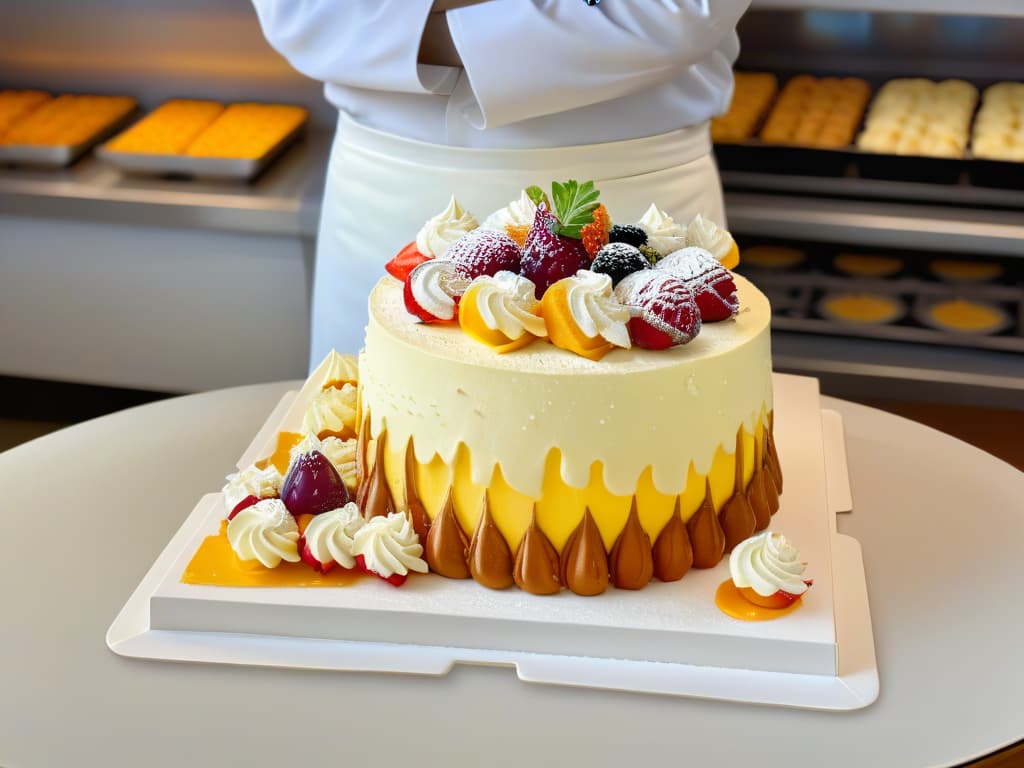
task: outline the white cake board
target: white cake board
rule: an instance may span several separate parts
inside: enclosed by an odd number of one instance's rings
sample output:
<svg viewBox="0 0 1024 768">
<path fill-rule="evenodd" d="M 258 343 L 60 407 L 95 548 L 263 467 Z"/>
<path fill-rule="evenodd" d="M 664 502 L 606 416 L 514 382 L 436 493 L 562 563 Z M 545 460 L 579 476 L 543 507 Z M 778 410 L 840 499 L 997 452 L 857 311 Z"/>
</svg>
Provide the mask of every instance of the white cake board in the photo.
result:
<svg viewBox="0 0 1024 768">
<path fill-rule="evenodd" d="M 457 663 L 513 666 L 524 681 L 829 710 L 851 710 L 870 705 L 878 696 L 878 678 L 861 554 L 857 541 L 836 533 L 835 513 L 844 510 L 849 493 L 843 453 L 835 414 L 820 415 L 816 380 L 778 375 L 775 384 L 776 437 L 787 478 L 783 503 L 771 526 L 797 540 L 815 583 L 798 611 L 773 622 L 738 622 L 721 615 L 713 605 L 714 588 L 729 575 L 726 562 L 711 570 L 692 570 L 680 583 L 654 583 L 640 592 L 610 591 L 597 599 L 566 594 L 538 598 L 512 589 L 495 593 L 471 582 L 448 581 L 434 575 L 412 579 L 399 590 L 371 578 L 339 589 L 286 589 L 199 587 L 179 583 L 181 572 L 203 537 L 214 533 L 225 512 L 219 494 L 204 497 L 162 553 L 107 632 L 107 644 L 117 654 L 154 659 L 350 671 L 444 675 Z M 240 463 L 249 463 L 304 409 L 305 391 L 282 400 Z M 455 647 L 448 638 L 460 638 L 476 647 Z M 279 634 L 282 625 L 292 632 L 311 636 L 290 637 Z M 585 641 L 587 655 L 572 654 Z"/>
</svg>

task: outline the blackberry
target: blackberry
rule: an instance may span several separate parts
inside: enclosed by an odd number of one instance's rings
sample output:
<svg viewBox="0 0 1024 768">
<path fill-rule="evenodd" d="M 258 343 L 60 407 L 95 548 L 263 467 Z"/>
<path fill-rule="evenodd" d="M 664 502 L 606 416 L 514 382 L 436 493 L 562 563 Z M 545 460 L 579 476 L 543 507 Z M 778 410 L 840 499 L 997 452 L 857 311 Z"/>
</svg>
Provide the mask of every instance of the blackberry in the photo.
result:
<svg viewBox="0 0 1024 768">
<path fill-rule="evenodd" d="M 635 225 L 630 225 L 613 225 L 609 233 L 609 241 L 627 243 L 636 247 L 646 244 L 647 240 L 647 234 L 642 227 Z"/>
<path fill-rule="evenodd" d="M 636 247 L 624 242 L 608 243 L 599 250 L 590 266 L 592 271 L 609 275 L 614 285 L 631 273 L 649 268 L 650 264 L 641 252 Z"/>
<path fill-rule="evenodd" d="M 663 258 L 663 254 L 654 248 L 646 244 L 642 244 L 638 249 L 648 262 L 650 265 L 654 265 Z"/>
</svg>

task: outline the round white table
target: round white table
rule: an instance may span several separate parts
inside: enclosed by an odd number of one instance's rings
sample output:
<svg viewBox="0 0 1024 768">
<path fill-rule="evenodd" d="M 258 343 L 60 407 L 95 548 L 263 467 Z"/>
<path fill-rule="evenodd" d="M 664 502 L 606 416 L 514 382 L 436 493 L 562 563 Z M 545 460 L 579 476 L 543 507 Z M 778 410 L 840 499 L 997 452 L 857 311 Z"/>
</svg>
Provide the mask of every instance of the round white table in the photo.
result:
<svg viewBox="0 0 1024 768">
<path fill-rule="evenodd" d="M 880 700 L 865 710 L 833 713 L 524 684 L 508 668 L 458 667 L 442 679 L 142 661 L 110 653 L 103 638 L 112 620 L 202 494 L 215 490 L 291 382 L 240 388 L 158 402 L 75 426 L 0 454 L 0 541 L 0 765 L 16 768 L 89 764 L 147 766 L 407 765 L 415 760 L 448 765 L 626 765 L 630 764 L 800 766 L 943 766 L 961 763 L 1024 739 L 1024 474 L 983 452 L 933 430 L 873 409 L 826 398 L 823 404 L 843 414 L 855 511 L 839 519 L 839 530 L 858 538 L 863 548 L 881 684 Z"/>
</svg>

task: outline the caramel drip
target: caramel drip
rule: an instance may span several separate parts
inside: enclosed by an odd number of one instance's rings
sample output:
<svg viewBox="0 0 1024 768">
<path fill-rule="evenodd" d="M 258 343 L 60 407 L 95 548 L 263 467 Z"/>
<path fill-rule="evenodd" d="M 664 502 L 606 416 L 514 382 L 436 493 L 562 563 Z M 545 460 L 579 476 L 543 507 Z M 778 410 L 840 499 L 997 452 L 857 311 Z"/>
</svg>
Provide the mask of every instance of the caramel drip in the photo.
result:
<svg viewBox="0 0 1024 768">
<path fill-rule="evenodd" d="M 435 517 L 428 531 L 425 547 L 425 555 L 427 563 L 432 571 L 448 578 L 465 579 L 471 576 L 468 564 L 468 540 L 456 517 L 449 488 L 441 513 Z"/>
<path fill-rule="evenodd" d="M 775 446 L 775 420 L 773 414 L 768 414 L 768 432 L 766 440 L 765 453 L 765 467 L 771 476 L 772 480 L 775 484 L 776 496 L 782 496 L 782 466 L 778 460 L 778 450 Z"/>
<path fill-rule="evenodd" d="M 607 555 L 600 533 L 590 513 L 589 508 L 585 508 L 584 517 L 570 536 L 563 549 L 560 564 L 561 581 L 571 590 L 578 595 L 590 596 L 603 593 L 607 587 L 610 578 Z"/>
<path fill-rule="evenodd" d="M 652 579 L 654 568 L 650 538 L 641 525 L 638 514 L 636 496 L 632 500 L 630 512 L 626 524 L 612 548 L 609 559 L 612 583 L 617 587 L 624 589 L 641 589 Z"/>
<path fill-rule="evenodd" d="M 773 476 L 766 465 L 762 470 L 763 478 L 763 486 L 765 491 L 766 501 L 770 516 L 775 514 L 778 510 L 780 506 L 780 500 Z"/>
<path fill-rule="evenodd" d="M 764 471 L 757 467 L 746 492 L 747 498 L 754 512 L 756 530 L 761 531 L 769 525 L 772 512 L 768 504 Z"/>
<path fill-rule="evenodd" d="M 413 526 L 421 541 L 425 541 L 430 524 L 429 517 L 418 493 L 416 477 L 416 463 L 412 435 L 407 443 L 404 461 L 404 479 L 406 510 L 411 520 Z"/>
<path fill-rule="evenodd" d="M 706 490 L 704 499 L 698 509 L 687 523 L 687 527 L 693 550 L 693 566 L 697 568 L 712 568 L 721 560 L 725 547 L 725 536 L 715 511 L 710 488 L 710 482 L 706 480 Z"/>
<path fill-rule="evenodd" d="M 525 591 L 537 595 L 557 594 L 561 590 L 559 554 L 536 523 L 536 510 L 535 506 L 529 527 L 524 534 L 516 553 L 513 571 L 513 577 L 516 584 Z"/>
<path fill-rule="evenodd" d="M 719 519 L 725 538 L 725 551 L 730 552 L 734 546 L 754 533 L 756 521 L 754 513 L 743 491 L 744 487 L 743 478 L 744 448 L 743 427 L 738 430 L 736 440 L 734 492 L 719 514 Z"/>
<path fill-rule="evenodd" d="M 505 589 L 513 584 L 513 557 L 505 538 L 494 522 L 490 512 L 489 498 L 485 491 L 480 517 L 470 543 L 468 557 L 470 573 L 477 582 L 492 589 Z"/>
<path fill-rule="evenodd" d="M 370 415 L 367 409 L 357 435 L 356 457 L 356 466 L 358 485 L 356 500 L 360 509 L 364 509 L 368 475 L 367 456 L 370 437 Z"/>
<path fill-rule="evenodd" d="M 693 552 L 686 524 L 681 519 L 679 498 L 677 497 L 673 514 L 658 536 L 652 549 L 654 575 L 661 581 L 668 582 L 682 579 L 693 563 Z"/>
<path fill-rule="evenodd" d="M 384 460 L 386 437 L 386 432 L 381 432 L 376 441 L 375 459 L 368 478 L 360 485 L 358 505 L 367 519 L 377 516 L 385 516 L 395 511 L 395 505 L 388 484 L 384 475 Z"/>
</svg>

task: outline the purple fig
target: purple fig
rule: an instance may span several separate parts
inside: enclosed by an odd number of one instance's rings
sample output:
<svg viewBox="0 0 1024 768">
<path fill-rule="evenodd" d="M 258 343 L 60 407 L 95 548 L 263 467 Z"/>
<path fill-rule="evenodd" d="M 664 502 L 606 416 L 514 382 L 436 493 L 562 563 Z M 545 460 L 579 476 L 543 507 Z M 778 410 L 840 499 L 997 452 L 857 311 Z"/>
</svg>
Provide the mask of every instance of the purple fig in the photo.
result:
<svg viewBox="0 0 1024 768">
<path fill-rule="evenodd" d="M 351 500 L 342 479 L 330 460 L 319 451 L 314 450 L 296 457 L 290 466 L 281 487 L 281 499 L 293 516 L 297 517 L 303 514 L 315 515 L 343 506 Z"/>
</svg>

